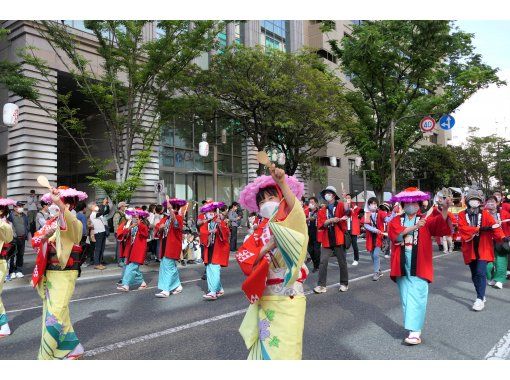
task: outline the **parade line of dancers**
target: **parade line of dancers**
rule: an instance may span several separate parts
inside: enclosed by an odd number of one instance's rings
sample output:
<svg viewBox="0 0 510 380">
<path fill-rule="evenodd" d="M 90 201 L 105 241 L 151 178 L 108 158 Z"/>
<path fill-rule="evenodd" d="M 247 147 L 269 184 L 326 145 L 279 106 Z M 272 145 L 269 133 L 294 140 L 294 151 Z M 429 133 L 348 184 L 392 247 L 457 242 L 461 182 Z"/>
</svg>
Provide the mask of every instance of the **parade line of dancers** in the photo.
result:
<svg viewBox="0 0 510 380">
<path fill-rule="evenodd" d="M 349 195 L 344 194 L 342 202 L 334 186 L 329 186 L 320 193 L 325 203 L 322 207 L 314 196 L 305 207 L 300 203 L 305 185 L 272 164 L 268 167 L 270 175 L 259 176 L 245 187 L 239 196 L 239 204 L 251 213 L 257 213 L 252 230 L 234 256 L 246 278 L 240 286 L 250 304 L 239 330 L 248 350 L 248 359 L 301 359 L 306 305 L 303 284 L 310 272 L 306 264 L 307 254 L 311 256 L 314 272 L 318 271 L 318 284 L 313 290 L 317 295 L 326 292 L 328 259 L 333 255 L 337 258 L 340 269 L 339 292 L 349 291 L 346 245 L 352 245 L 354 252 L 353 265 L 357 265 L 359 258 L 357 239 L 363 223 L 366 231 L 366 247 L 372 259 L 374 272 L 372 280 L 377 281 L 382 275 L 379 254 L 389 255 L 385 242 L 391 250 L 390 277 L 397 285 L 403 311 L 404 342 L 408 345 L 419 345 L 426 314 L 429 284 L 434 280 L 433 255 L 433 240 L 442 238 L 446 253 L 451 250 L 454 221 L 460 235 L 464 263 L 469 266 L 476 294 L 473 310 L 481 311 L 486 305 L 485 288 L 488 283 L 499 288 L 506 282 L 510 234 L 510 197 L 492 196 L 485 199 L 481 192 L 472 187 L 465 195 L 466 209 L 460 212 L 456 221 L 448 209 L 453 205 L 451 192 L 446 188 L 437 193 L 435 205 L 427 209 L 423 206 L 430 201 L 430 195 L 415 188 L 408 188 L 392 197 L 389 204 L 379 204 L 376 198 L 369 199 L 364 210 L 352 202 Z M 82 224 L 73 211 L 78 203 L 86 199 L 88 194 L 61 185 L 42 197 L 49 204 L 51 216 L 34 235 L 31 242 L 36 252 L 36 261 L 31 283 L 43 300 L 42 333 L 38 359 L 79 359 L 85 352 L 71 324 L 69 306 L 84 257 L 82 245 Z M 201 208 L 197 223 L 203 260 L 206 265 L 207 292 L 202 298 L 213 301 L 224 295 L 221 279 L 221 268 L 228 266 L 230 251 L 230 230 L 225 220 L 224 203 L 209 201 Z M 158 242 L 160 261 L 157 298 L 167 298 L 182 292 L 177 264 L 181 257 L 183 234 L 183 217 L 178 210 L 188 203 L 184 200 L 167 198 L 163 204 L 164 216 L 155 226 L 154 235 Z M 148 287 L 139 266 L 144 264 L 149 234 L 148 211 L 130 207 L 116 230 L 123 278 L 117 283 L 117 289 L 124 292 Z M 17 204 L 14 200 L 0 197 L 0 339 L 8 337 L 11 333 L 1 294 L 14 244 L 13 226 L 8 217 L 11 208 Z"/>
</svg>

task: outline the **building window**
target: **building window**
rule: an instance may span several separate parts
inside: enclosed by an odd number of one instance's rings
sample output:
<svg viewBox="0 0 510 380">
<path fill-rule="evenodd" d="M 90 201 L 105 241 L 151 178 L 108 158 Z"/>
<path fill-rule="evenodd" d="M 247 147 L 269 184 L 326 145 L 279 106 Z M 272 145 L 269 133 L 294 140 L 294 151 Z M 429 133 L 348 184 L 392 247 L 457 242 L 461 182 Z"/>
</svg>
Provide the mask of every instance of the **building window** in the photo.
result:
<svg viewBox="0 0 510 380">
<path fill-rule="evenodd" d="M 92 30 L 86 28 L 84 24 L 84 20 L 61 20 L 62 24 L 66 25 L 79 30 L 89 33 L 93 33 Z"/>
<path fill-rule="evenodd" d="M 285 41 L 286 35 L 286 24 L 285 20 L 263 20 L 261 26 L 262 32 L 263 32 L 271 36 L 271 37 Z"/>
<path fill-rule="evenodd" d="M 358 26 L 362 24 L 362 20 L 350 20 L 352 24 L 357 25 L 358 25 Z"/>
<path fill-rule="evenodd" d="M 430 141 L 431 143 L 436 144 L 438 143 L 438 135 L 437 133 L 433 133 L 430 137 Z"/>
<path fill-rule="evenodd" d="M 331 163 L 330 157 L 326 156 L 327 157 L 319 157 L 319 165 L 321 166 L 340 167 L 341 167 L 341 158 L 339 157 L 337 157 L 337 162 L 336 166 L 332 166 Z"/>
<path fill-rule="evenodd" d="M 337 63 L 337 59 L 334 55 L 327 51 L 323 49 L 320 49 L 316 51 L 318 56 L 336 64 Z"/>
</svg>

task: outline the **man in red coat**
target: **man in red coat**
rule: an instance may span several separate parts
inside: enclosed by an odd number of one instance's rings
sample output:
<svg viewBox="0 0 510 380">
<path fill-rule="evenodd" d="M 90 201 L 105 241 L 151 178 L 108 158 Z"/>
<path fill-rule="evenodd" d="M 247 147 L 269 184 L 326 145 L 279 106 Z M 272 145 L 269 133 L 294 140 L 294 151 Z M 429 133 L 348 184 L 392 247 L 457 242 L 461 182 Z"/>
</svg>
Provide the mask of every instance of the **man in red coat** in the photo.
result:
<svg viewBox="0 0 510 380">
<path fill-rule="evenodd" d="M 220 216 L 218 210 L 226 205 L 222 202 L 213 202 L 203 206 L 199 211 L 205 215 L 206 221 L 203 228 L 201 228 L 200 235 L 201 242 L 204 242 L 204 262 L 206 266 L 206 274 L 208 289 L 208 293 L 202 297 L 206 300 L 215 300 L 225 293 L 221 284 L 221 267 L 227 267 L 229 262 L 230 244 L 230 230 L 226 222 Z"/>
<path fill-rule="evenodd" d="M 346 194 L 345 197 L 346 202 L 351 212 L 350 216 L 347 220 L 347 231 L 349 231 L 351 238 L 351 242 L 353 250 L 353 254 L 354 258 L 352 264 L 353 266 L 357 266 L 359 262 L 359 250 L 357 241 L 359 235 L 361 231 L 360 225 L 361 225 L 360 219 L 360 215 L 363 210 L 356 203 L 352 203 L 352 198 L 351 194 Z"/>
<path fill-rule="evenodd" d="M 495 219 L 488 211 L 481 208 L 483 201 L 483 193 L 471 187 L 465 198 L 469 209 L 460 212 L 458 225 L 462 243 L 461 249 L 463 254 L 465 264 L 470 266 L 472 280 L 477 294 L 477 297 L 473 305 L 472 309 L 476 311 L 480 311 L 484 309 L 486 299 L 485 294 L 487 279 L 486 275 L 488 262 L 494 262 L 494 250 L 493 245 L 494 241 L 500 241 L 505 237 L 500 225 L 496 223 Z"/>
<path fill-rule="evenodd" d="M 346 221 L 351 213 L 347 203 L 340 202 L 335 187 L 329 186 L 321 192 L 321 197 L 326 200 L 327 206 L 319 211 L 317 218 L 318 238 L 321 243 L 321 256 L 320 260 L 318 284 L 313 290 L 318 294 L 326 292 L 327 268 L 331 256 L 336 256 L 340 270 L 340 291 L 345 293 L 348 289 L 348 273 L 345 248 L 345 239 L 344 234 L 347 229 L 347 225 Z"/>
<path fill-rule="evenodd" d="M 125 233 L 126 244 L 125 251 L 125 261 L 126 265 L 121 285 L 117 287 L 118 290 L 128 292 L 131 288 L 136 287 L 143 289 L 147 288 L 147 285 L 140 270 L 140 265 L 144 265 L 147 247 L 147 239 L 149 235 L 149 226 L 147 220 L 149 213 L 140 209 L 126 210 L 126 214 L 132 217 L 130 225 L 125 227 L 123 232 L 121 232 L 121 237 Z"/>
<path fill-rule="evenodd" d="M 440 213 L 427 216 L 419 212 L 422 201 L 429 199 L 429 195 L 420 191 L 416 188 L 408 188 L 391 198 L 391 202 L 398 202 L 403 206 L 404 214 L 398 215 L 392 219 L 388 226 L 388 233 L 391 244 L 391 264 L 390 277 L 398 286 L 403 311 L 404 327 L 410 333 L 403 341 L 409 345 L 416 345 L 421 343 L 421 331 L 425 321 L 426 309 L 428 298 L 428 284 L 434 280 L 432 248 L 432 236 L 442 236 L 450 232 L 450 221 L 448 221 L 447 207 Z M 447 205 L 452 201 L 448 198 Z"/>
<path fill-rule="evenodd" d="M 181 293 L 183 289 L 180 279 L 179 272 L 176 263 L 180 260 L 182 248 L 183 234 L 183 218 L 179 213 L 179 209 L 188 203 L 184 200 L 175 198 L 172 199 L 168 198 L 163 202 L 163 206 L 166 210 L 165 216 L 156 226 L 156 232 L 155 236 L 160 239 L 160 252 L 157 254 L 161 261 L 159 270 L 158 287 L 162 291 L 154 295 L 159 298 L 168 298 L 170 294 L 175 295 Z"/>
</svg>

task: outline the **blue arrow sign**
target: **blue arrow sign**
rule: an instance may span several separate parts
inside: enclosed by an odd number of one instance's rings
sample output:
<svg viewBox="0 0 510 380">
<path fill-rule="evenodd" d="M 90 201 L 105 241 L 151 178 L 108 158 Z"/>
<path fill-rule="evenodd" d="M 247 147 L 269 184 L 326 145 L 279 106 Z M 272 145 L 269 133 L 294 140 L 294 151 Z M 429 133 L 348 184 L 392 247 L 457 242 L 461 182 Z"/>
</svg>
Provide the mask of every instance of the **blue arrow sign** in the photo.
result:
<svg viewBox="0 0 510 380">
<path fill-rule="evenodd" d="M 449 130 L 453 128 L 455 124 L 455 119 L 450 115 L 444 115 L 440 118 L 439 123 L 441 129 L 445 130 Z"/>
</svg>

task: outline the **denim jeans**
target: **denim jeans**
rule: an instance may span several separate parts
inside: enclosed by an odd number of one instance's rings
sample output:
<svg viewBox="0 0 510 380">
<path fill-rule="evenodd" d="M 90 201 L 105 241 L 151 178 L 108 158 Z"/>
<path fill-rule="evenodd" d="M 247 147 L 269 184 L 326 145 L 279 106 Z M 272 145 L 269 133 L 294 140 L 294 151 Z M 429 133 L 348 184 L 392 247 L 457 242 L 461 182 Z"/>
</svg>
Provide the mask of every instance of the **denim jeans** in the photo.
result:
<svg viewBox="0 0 510 380">
<path fill-rule="evenodd" d="M 381 248 L 379 247 L 375 247 L 373 251 L 370 252 L 373 263 L 373 269 L 374 273 L 376 273 L 380 271 L 380 258 L 379 256 L 381 252 Z"/>
<path fill-rule="evenodd" d="M 470 262 L 469 265 L 471 271 L 472 279 L 477 294 L 477 298 L 483 300 L 485 295 L 487 278 L 486 276 L 487 268 L 487 261 L 477 259 Z"/>
</svg>

